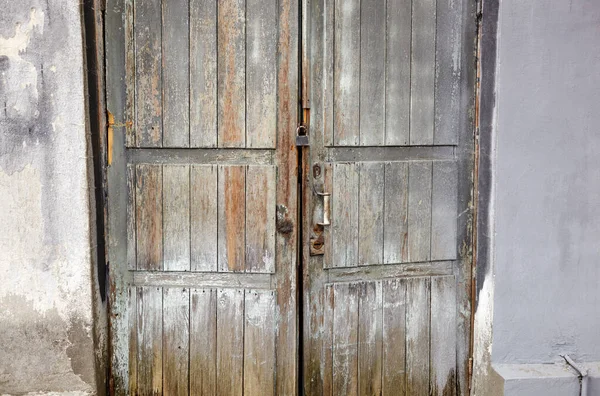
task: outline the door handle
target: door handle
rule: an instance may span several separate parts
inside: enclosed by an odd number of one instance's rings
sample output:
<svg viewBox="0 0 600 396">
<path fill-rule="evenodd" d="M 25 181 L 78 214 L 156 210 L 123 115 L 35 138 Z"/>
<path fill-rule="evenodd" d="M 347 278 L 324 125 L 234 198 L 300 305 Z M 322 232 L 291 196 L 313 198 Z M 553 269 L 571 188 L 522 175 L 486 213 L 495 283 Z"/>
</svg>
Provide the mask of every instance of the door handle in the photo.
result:
<svg viewBox="0 0 600 396">
<path fill-rule="evenodd" d="M 326 192 L 322 192 L 322 193 L 317 192 L 317 195 L 322 197 L 323 199 L 323 218 L 322 222 L 318 222 L 317 224 L 321 226 L 328 226 L 331 224 L 330 219 L 330 198 L 331 194 Z"/>
</svg>

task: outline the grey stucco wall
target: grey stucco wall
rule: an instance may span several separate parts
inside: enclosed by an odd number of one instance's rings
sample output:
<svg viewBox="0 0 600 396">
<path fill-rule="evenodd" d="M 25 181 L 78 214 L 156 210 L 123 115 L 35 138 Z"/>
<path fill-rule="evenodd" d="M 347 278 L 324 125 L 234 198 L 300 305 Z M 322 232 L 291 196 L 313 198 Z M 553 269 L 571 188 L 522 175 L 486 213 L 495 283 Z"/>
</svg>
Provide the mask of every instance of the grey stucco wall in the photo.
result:
<svg viewBox="0 0 600 396">
<path fill-rule="evenodd" d="M 28 392 L 64 392 L 92 393 L 95 389 L 94 364 L 93 309 L 96 302 L 93 290 L 90 207 L 89 142 L 87 131 L 81 5 L 79 1 L 65 0 L 0 0 L 0 296 L 0 394 L 20 394 Z"/>
</svg>

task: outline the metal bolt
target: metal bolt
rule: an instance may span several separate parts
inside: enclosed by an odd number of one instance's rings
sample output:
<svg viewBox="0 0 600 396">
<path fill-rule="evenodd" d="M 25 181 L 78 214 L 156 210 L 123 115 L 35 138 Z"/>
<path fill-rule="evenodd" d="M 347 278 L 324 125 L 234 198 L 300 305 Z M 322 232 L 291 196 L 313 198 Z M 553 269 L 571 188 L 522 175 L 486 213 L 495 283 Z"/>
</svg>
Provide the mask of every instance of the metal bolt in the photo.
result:
<svg viewBox="0 0 600 396">
<path fill-rule="evenodd" d="M 321 175 L 321 166 L 318 164 L 314 164 L 313 167 L 313 177 L 315 178 L 319 178 Z"/>
</svg>

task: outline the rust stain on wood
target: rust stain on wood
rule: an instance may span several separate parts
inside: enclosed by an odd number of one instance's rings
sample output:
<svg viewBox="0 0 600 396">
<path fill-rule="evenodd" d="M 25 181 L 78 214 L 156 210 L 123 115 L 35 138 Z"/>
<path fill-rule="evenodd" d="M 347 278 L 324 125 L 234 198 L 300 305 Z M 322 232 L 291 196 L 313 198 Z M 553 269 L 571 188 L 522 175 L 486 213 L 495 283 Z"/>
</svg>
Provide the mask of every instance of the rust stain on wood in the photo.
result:
<svg viewBox="0 0 600 396">
<path fill-rule="evenodd" d="M 225 205 L 226 229 L 226 249 L 227 261 L 229 270 L 234 271 L 243 271 L 244 267 L 243 256 L 244 258 L 245 244 L 243 239 L 245 230 L 244 224 L 240 224 L 240 218 L 245 216 L 245 192 L 244 171 L 244 167 L 227 167 L 225 171 Z M 240 235 L 243 237 L 240 242 Z"/>
</svg>

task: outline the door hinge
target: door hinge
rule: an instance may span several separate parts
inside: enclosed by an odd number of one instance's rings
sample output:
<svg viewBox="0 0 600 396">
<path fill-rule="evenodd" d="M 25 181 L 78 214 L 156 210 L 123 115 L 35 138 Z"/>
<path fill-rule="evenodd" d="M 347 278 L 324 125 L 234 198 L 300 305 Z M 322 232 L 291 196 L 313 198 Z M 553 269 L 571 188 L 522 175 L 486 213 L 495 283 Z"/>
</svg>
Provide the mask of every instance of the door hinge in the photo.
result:
<svg viewBox="0 0 600 396">
<path fill-rule="evenodd" d="M 308 129 L 306 125 L 307 124 L 302 123 L 298 125 L 296 132 L 296 146 L 298 147 L 309 146 L 309 142 Z"/>
</svg>

